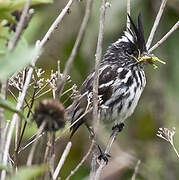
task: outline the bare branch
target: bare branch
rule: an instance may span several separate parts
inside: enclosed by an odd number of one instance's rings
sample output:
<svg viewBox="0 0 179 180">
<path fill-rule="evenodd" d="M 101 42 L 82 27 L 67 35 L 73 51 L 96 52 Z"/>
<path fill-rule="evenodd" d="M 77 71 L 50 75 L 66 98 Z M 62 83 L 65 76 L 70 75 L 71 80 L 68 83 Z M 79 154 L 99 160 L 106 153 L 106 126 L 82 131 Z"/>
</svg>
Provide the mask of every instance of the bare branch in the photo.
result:
<svg viewBox="0 0 179 180">
<path fill-rule="evenodd" d="M 0 161 L 2 162 L 3 155 L 4 151 L 4 148 L 6 140 L 5 124 L 5 112 L 4 108 L 0 108 Z M 2 99 L 6 99 L 6 94 L 7 90 L 6 92 L 7 87 L 6 84 L 7 86 L 6 82 L 2 82 L 0 92 L 1 90 L 0 95 L 0 96 Z"/>
<path fill-rule="evenodd" d="M 132 176 L 131 180 L 135 180 L 136 178 L 136 176 L 138 172 L 139 166 L 141 162 L 142 161 L 138 160 L 136 165 L 135 168 L 134 172 Z"/>
<path fill-rule="evenodd" d="M 127 0 L 127 14 L 131 15 L 130 14 L 130 10 L 131 4 L 130 0 Z M 129 28 L 130 28 L 130 20 L 127 15 L 127 20 L 126 27 Z"/>
<path fill-rule="evenodd" d="M 74 1 L 75 0 L 69 0 L 67 4 L 64 9 L 63 9 L 59 15 L 53 23 L 46 34 L 45 35 L 43 39 L 42 39 L 40 43 L 40 47 L 43 47 L 46 42 L 50 39 L 51 35 L 58 26 L 60 22 L 61 22 L 64 17 L 68 12 L 71 6 Z"/>
<path fill-rule="evenodd" d="M 78 50 L 78 49 L 83 37 L 86 30 L 90 15 L 91 15 L 92 6 L 93 2 L 93 0 L 88 0 L 86 6 L 84 18 L 83 18 L 81 26 L 79 31 L 74 45 L 71 53 L 69 58 L 68 59 L 63 72 L 63 79 L 62 77 L 61 82 L 57 83 L 59 84 L 57 89 L 56 92 L 56 97 L 58 100 L 61 96 L 61 94 L 63 90 L 63 88 L 70 70 L 75 57 Z"/>
<path fill-rule="evenodd" d="M 93 147 L 95 143 L 95 142 L 93 139 L 92 142 L 88 151 L 84 157 L 82 158 L 81 162 L 77 165 L 73 171 L 71 171 L 71 172 L 67 177 L 65 180 L 69 180 L 78 170 L 82 165 L 88 157 L 91 152 Z"/>
<path fill-rule="evenodd" d="M 179 21 L 177 21 L 177 22 L 170 30 L 166 35 L 162 37 L 162 39 L 157 42 L 153 47 L 149 49 L 149 53 L 153 51 L 154 50 L 159 46 L 173 33 L 179 26 Z"/>
<path fill-rule="evenodd" d="M 149 36 L 148 40 L 146 44 L 146 48 L 149 49 L 150 47 L 154 36 L 157 28 L 159 24 L 159 22 L 163 13 L 167 0 L 162 0 L 162 2 L 159 10 L 157 15 L 153 26 Z"/>
<path fill-rule="evenodd" d="M 113 130 L 113 133 L 110 138 L 107 145 L 105 152 L 105 154 L 109 154 L 111 148 L 113 143 L 115 140 L 119 132 L 119 129 L 117 128 Z M 106 162 L 102 159 L 100 163 L 100 165 L 96 172 L 95 179 L 95 180 L 99 180 L 100 178 L 100 176 L 102 172 L 103 167 L 105 166 Z"/>
<path fill-rule="evenodd" d="M 27 24 L 26 20 L 27 20 L 26 18 L 28 14 L 28 11 L 30 6 L 31 0 L 27 0 L 26 2 L 21 16 L 20 19 L 19 23 L 17 25 L 16 31 L 12 40 L 10 41 L 9 41 L 8 45 L 8 49 L 9 51 L 13 50 L 17 43 L 24 29 L 26 22 Z"/>
<path fill-rule="evenodd" d="M 33 159 L 35 151 L 38 141 L 35 141 L 35 142 L 32 147 L 27 160 L 27 166 L 31 166 L 32 164 Z M 38 137 L 42 132 L 46 124 L 46 123 L 44 120 L 43 122 L 39 128 L 36 136 Z"/>
<path fill-rule="evenodd" d="M 58 176 L 58 174 L 59 174 L 62 167 L 70 151 L 72 144 L 73 143 L 69 142 L 68 143 L 64 151 L 58 164 L 53 175 L 53 180 L 56 180 Z"/>
<path fill-rule="evenodd" d="M 96 53 L 95 67 L 95 71 L 93 85 L 93 126 L 95 134 L 97 133 L 97 129 L 99 124 L 100 116 L 99 112 L 98 111 L 98 93 L 99 77 L 99 73 L 100 63 L 102 56 L 102 46 L 103 42 L 104 28 L 105 15 L 106 5 L 105 7 L 106 2 L 105 0 L 101 0 L 100 17 L 99 28 L 98 39 Z"/>
</svg>

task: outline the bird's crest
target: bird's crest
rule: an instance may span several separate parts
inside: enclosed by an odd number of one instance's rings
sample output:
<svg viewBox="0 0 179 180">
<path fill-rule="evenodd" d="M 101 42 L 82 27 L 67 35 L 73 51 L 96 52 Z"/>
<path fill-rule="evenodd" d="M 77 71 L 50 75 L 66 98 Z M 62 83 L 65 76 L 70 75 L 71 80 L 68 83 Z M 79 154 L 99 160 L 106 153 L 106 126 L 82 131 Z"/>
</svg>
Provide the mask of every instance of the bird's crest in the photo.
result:
<svg viewBox="0 0 179 180">
<path fill-rule="evenodd" d="M 137 26 L 135 25 L 133 20 L 132 19 L 128 13 L 128 16 L 131 23 L 132 27 L 131 29 L 127 28 L 128 29 L 124 32 L 124 36 L 117 41 L 117 43 L 122 42 L 129 42 L 133 43 L 136 47 L 136 48 L 140 50 L 141 53 L 147 51 L 146 49 L 146 45 L 144 37 L 144 32 L 142 23 L 141 12 L 138 17 L 138 24 Z"/>
<path fill-rule="evenodd" d="M 129 29 L 128 30 L 131 34 L 132 32 L 132 34 L 134 38 L 134 42 L 137 46 L 137 47 L 141 52 L 145 52 L 146 50 L 146 45 L 144 37 L 144 32 L 143 28 L 142 21 L 141 13 L 139 13 L 138 20 L 138 26 L 135 25 L 132 19 L 128 13 L 128 16 L 130 21 L 133 29 L 135 31 L 133 31 Z"/>
</svg>

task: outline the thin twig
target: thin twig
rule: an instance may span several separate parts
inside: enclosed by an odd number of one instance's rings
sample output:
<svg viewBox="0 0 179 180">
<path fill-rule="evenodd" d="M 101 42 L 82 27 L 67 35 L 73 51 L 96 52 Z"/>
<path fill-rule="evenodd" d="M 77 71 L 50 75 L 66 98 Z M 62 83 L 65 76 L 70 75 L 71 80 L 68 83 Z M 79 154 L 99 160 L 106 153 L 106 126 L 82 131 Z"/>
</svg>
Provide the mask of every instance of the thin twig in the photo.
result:
<svg viewBox="0 0 179 180">
<path fill-rule="evenodd" d="M 15 153 L 18 153 L 21 142 L 25 131 L 25 129 L 27 125 L 27 121 L 25 121 L 22 131 L 22 132 L 19 139 L 17 147 L 15 150 Z M 31 110 L 33 106 L 34 102 L 35 94 L 37 89 L 34 89 L 33 95 L 31 99 L 31 103 L 27 114 L 27 117 L 28 119 L 31 113 Z"/>
<path fill-rule="evenodd" d="M 45 173 L 45 179 L 43 180 L 49 180 L 51 176 L 52 178 L 54 171 L 54 157 L 55 157 L 54 153 L 55 137 L 55 133 L 53 130 L 52 132 L 48 132 L 48 138 L 46 147 L 45 151 L 44 160 L 43 162 L 49 166 L 49 170 L 48 168 Z"/>
<path fill-rule="evenodd" d="M 9 51 L 13 50 L 17 43 L 24 29 L 25 25 L 26 23 L 27 25 L 26 20 L 27 20 L 26 17 L 28 15 L 28 11 L 30 6 L 31 0 L 27 0 L 26 2 L 21 16 L 20 19 L 19 23 L 17 25 L 16 31 L 12 40 L 10 41 L 9 41 L 8 45 L 8 49 Z"/>
<path fill-rule="evenodd" d="M 48 40 L 50 39 L 51 35 L 58 26 L 60 22 L 61 22 L 64 17 L 68 12 L 71 6 L 74 1 L 75 0 L 69 0 L 67 4 L 64 9 L 63 9 L 59 15 L 50 27 L 48 31 L 45 35 L 43 39 L 41 40 L 40 47 L 43 47 Z"/>
<path fill-rule="evenodd" d="M 149 49 L 151 45 L 153 39 L 157 28 L 159 24 L 159 22 L 163 13 L 167 0 L 162 0 L 162 2 L 160 6 L 160 8 L 157 15 L 153 26 L 149 36 L 148 40 L 146 44 L 146 48 Z"/>
<path fill-rule="evenodd" d="M 130 0 L 127 0 L 127 14 L 130 15 L 130 10 L 131 4 Z M 128 16 L 127 17 L 127 21 L 126 25 L 127 29 L 130 29 L 130 20 Z"/>
<path fill-rule="evenodd" d="M 98 149 L 94 147 L 92 153 L 91 167 L 90 174 L 90 178 L 88 179 L 93 180 L 94 180 L 94 179 L 96 172 L 97 160 L 99 156 L 97 151 Z"/>
<path fill-rule="evenodd" d="M 162 39 L 157 42 L 153 47 L 149 49 L 149 53 L 150 53 L 163 43 L 175 30 L 179 27 L 179 21 L 177 21 L 177 22 L 170 30 L 166 35 L 162 37 Z"/>
<path fill-rule="evenodd" d="M 138 160 L 136 165 L 135 168 L 134 172 L 132 176 L 131 180 L 135 180 L 136 178 L 136 176 L 138 172 L 139 166 L 141 162 L 142 161 Z"/>
<path fill-rule="evenodd" d="M 0 108 L 0 161 L 2 162 L 4 150 L 5 142 L 6 142 L 5 138 L 6 140 L 5 125 L 5 112 L 4 108 Z M 6 91 L 7 85 L 6 87 L 6 82 L 2 82 L 1 90 L 0 95 L 1 98 L 5 100 L 6 98 Z"/>
<path fill-rule="evenodd" d="M 63 133 L 61 133 L 59 137 L 57 137 L 55 141 L 58 141 L 64 133 L 76 124 L 78 122 L 85 116 L 89 113 L 91 113 L 93 108 L 91 107 L 92 108 L 88 108 L 90 109 L 84 112 L 86 113 L 84 113 L 75 121 L 68 127 L 63 131 Z"/>
<path fill-rule="evenodd" d="M 95 143 L 95 142 L 93 139 L 92 142 L 88 151 L 84 157 L 82 159 L 80 163 L 76 166 L 74 170 L 70 172 L 70 173 L 65 180 L 69 180 L 78 170 L 82 165 L 88 157 L 90 154 Z"/>
<path fill-rule="evenodd" d="M 28 141 L 24 143 L 26 144 L 23 144 L 20 148 L 19 146 L 18 154 L 29 146 L 37 140 L 43 135 L 44 135 L 45 132 L 43 132 L 37 136 L 37 134 L 33 135 L 32 137 L 27 140 Z"/>
<path fill-rule="evenodd" d="M 113 131 L 113 133 L 110 138 L 107 145 L 105 152 L 105 154 L 109 154 L 111 148 L 113 143 L 115 140 L 119 132 L 119 129 L 117 128 L 116 127 Z M 99 180 L 100 176 L 102 172 L 103 167 L 105 166 L 106 162 L 102 159 L 100 163 L 100 165 L 96 172 L 95 180 Z"/>
<path fill-rule="evenodd" d="M 56 97 L 58 100 L 61 96 L 62 90 L 63 92 L 64 85 L 67 79 L 67 75 L 68 75 L 71 68 L 73 62 L 76 55 L 81 42 L 87 27 L 88 22 L 90 17 L 93 3 L 93 0 L 88 0 L 86 5 L 85 14 L 83 18 L 82 23 L 79 30 L 76 40 L 71 53 L 69 58 L 68 59 L 63 72 L 63 76 L 61 80 L 60 81 L 59 83 L 58 81 L 58 87 L 56 91 Z"/>
<path fill-rule="evenodd" d="M 32 147 L 27 160 L 27 166 L 31 166 L 32 164 L 33 159 L 35 151 L 38 141 L 35 141 L 35 142 Z M 37 137 L 41 134 L 46 124 L 46 123 L 44 120 L 43 122 L 39 128 L 37 132 Z"/>
<path fill-rule="evenodd" d="M 56 180 L 59 174 L 62 167 L 63 166 L 66 159 L 70 151 L 72 144 L 73 143 L 69 142 L 68 143 L 64 151 L 58 164 L 53 175 L 53 180 Z"/>
<path fill-rule="evenodd" d="M 56 28 L 57 26 L 62 20 L 65 15 L 68 11 L 72 4 L 74 0 L 70 0 L 67 4 L 66 6 L 59 15 L 49 29 L 45 35 L 41 42 L 37 41 L 36 47 L 40 49 L 41 49 L 50 37 L 52 33 Z M 16 114 L 14 114 L 12 119 L 11 122 L 10 127 L 8 133 L 6 144 L 4 149 L 3 164 L 5 167 L 7 164 L 8 157 L 10 144 L 11 143 L 12 135 L 16 122 L 18 118 L 18 115 Z M 30 67 L 28 71 L 26 79 L 23 87 L 22 92 L 23 93 L 19 94 L 18 101 L 16 108 L 18 110 L 20 110 L 23 105 L 24 100 L 27 92 L 28 87 L 30 83 L 31 78 L 33 73 L 34 68 L 32 67 Z M 5 180 L 6 175 L 6 171 L 4 170 L 3 169 L 1 176 L 1 180 Z M 34 66 L 39 57 L 39 55 L 32 60 L 32 66 Z"/>
</svg>

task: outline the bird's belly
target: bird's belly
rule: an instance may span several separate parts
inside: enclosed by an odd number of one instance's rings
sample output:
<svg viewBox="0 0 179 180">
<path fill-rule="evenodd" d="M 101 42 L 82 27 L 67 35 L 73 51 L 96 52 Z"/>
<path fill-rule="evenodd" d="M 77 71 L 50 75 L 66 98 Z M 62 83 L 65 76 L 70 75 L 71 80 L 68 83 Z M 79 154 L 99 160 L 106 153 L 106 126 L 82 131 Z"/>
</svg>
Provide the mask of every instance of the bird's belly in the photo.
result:
<svg viewBox="0 0 179 180">
<path fill-rule="evenodd" d="M 130 87 L 128 90 L 130 93 L 129 97 L 126 98 L 125 96 L 122 98 L 120 102 L 119 102 L 115 105 L 110 106 L 110 103 L 109 105 L 107 109 L 102 110 L 101 116 L 104 123 L 114 123 L 115 120 L 115 124 L 117 124 L 123 122 L 124 122 L 124 120 L 130 116 L 131 116 L 134 111 L 136 107 L 142 92 L 144 88 L 137 88 L 136 92 L 134 94 L 134 87 Z M 127 95 L 127 92 L 126 93 Z"/>
</svg>

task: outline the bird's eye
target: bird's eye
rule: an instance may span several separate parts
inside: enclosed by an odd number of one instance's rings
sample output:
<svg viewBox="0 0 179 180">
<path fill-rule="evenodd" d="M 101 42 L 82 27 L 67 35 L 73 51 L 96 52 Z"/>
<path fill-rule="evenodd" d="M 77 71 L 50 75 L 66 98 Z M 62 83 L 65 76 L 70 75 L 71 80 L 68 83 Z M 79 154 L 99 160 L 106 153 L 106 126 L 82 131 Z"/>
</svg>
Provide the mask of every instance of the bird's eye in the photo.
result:
<svg viewBox="0 0 179 180">
<path fill-rule="evenodd" d="M 133 53 L 134 56 L 137 57 L 139 52 L 136 50 L 134 50 Z"/>
<path fill-rule="evenodd" d="M 132 49 L 127 49 L 126 52 L 130 55 L 134 54 L 133 53 Z"/>
</svg>

